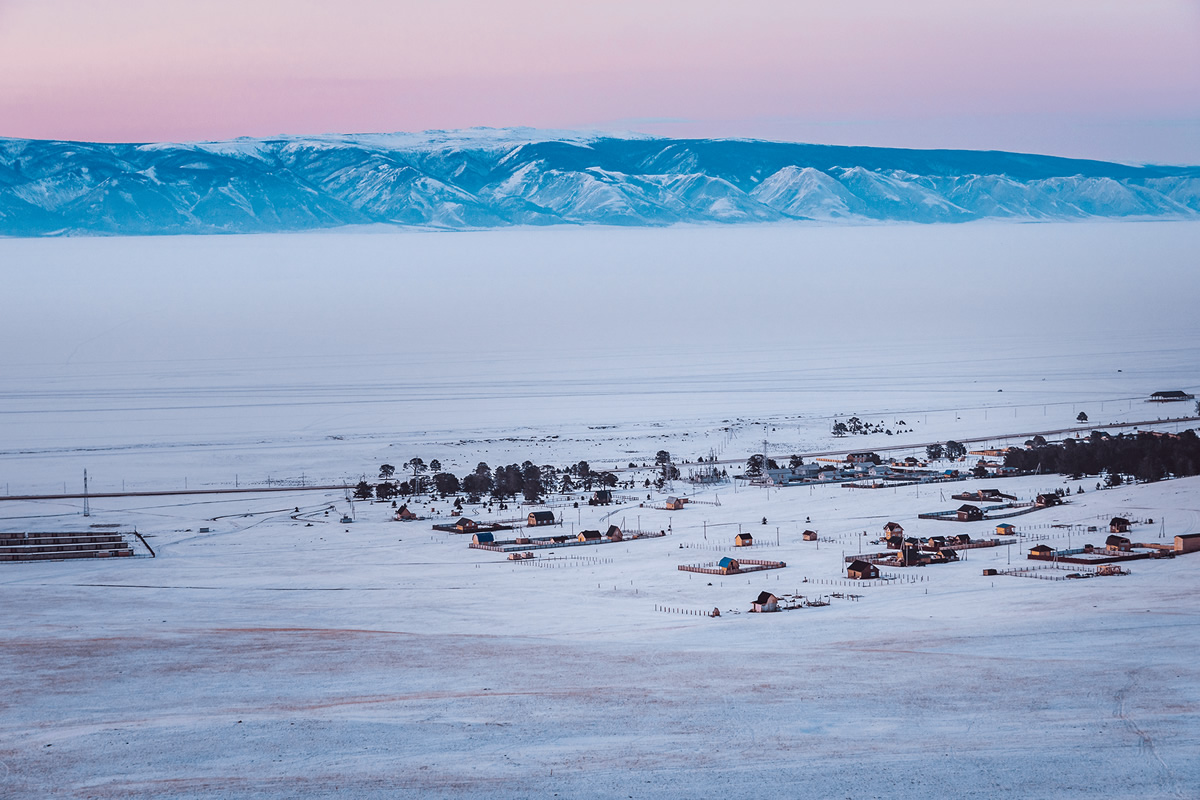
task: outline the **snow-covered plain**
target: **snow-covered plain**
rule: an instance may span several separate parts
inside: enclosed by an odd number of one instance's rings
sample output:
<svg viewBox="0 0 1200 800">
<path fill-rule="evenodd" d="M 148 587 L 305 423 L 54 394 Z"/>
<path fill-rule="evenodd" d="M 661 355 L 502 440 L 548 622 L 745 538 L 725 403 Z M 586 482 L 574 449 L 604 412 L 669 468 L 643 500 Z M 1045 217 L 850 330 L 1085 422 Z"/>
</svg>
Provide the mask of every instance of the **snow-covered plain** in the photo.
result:
<svg viewBox="0 0 1200 800">
<path fill-rule="evenodd" d="M 893 519 L 915 534 L 986 533 L 991 525 L 917 521 L 917 513 L 956 506 L 949 493 L 980 483 L 873 491 L 820 487 L 718 492 L 721 504 L 668 513 L 638 506 L 562 508 L 568 531 L 611 523 L 672 531 L 666 538 L 562 550 L 517 566 L 421 523 L 391 523 L 389 505 L 356 504 L 354 525 L 335 522 L 348 508 L 340 492 L 93 500 L 87 521 L 77 500 L 0 502 L 0 530 L 74 529 L 93 522 L 137 526 L 160 556 L 156 560 L 0 565 L 0 667 L 10 683 L 0 702 L 0 794 L 6 797 L 433 796 L 1191 797 L 1200 783 L 1197 556 L 1131 564 L 1133 575 L 1060 582 L 980 574 L 1022 559 L 1024 548 L 971 551 L 961 563 L 909 571 L 917 582 L 860 588 L 840 585 L 843 559 Z M 747 457 L 766 436 L 772 457 L 839 446 L 863 449 L 1071 427 L 1080 410 L 1095 424 L 1146 421 L 1193 410 L 1141 403 L 1151 390 L 1197 388 L 1200 224 L 524 231 L 0 242 L 8 300 L 0 326 L 0 479 L 7 494 L 78 490 L 86 467 L 94 490 L 208 488 L 281 480 L 334 483 L 421 455 L 464 473 L 477 463 L 639 464 L 665 448 L 678 459 Z M 1104 538 L 1050 524 L 1094 525 L 1116 514 L 1156 521 L 1136 527 L 1134 539 L 1153 542 L 1200 529 L 1200 478 L 1095 492 L 1092 478 L 1068 506 L 1017 518 L 1018 529 L 1056 545 Z M 789 567 L 757 576 L 716 578 L 675 570 L 725 556 L 740 524 Z M 761 589 L 817 596 L 850 592 L 862 598 L 768 616 L 741 614 Z M 832 441 L 829 422 L 853 414 L 909 432 Z M 1044 475 L 1002 483 L 1023 499 L 1064 482 Z M 724 612 L 720 619 L 658 611 L 662 608 Z M 799 541 L 809 526 L 825 541 Z"/>
</svg>

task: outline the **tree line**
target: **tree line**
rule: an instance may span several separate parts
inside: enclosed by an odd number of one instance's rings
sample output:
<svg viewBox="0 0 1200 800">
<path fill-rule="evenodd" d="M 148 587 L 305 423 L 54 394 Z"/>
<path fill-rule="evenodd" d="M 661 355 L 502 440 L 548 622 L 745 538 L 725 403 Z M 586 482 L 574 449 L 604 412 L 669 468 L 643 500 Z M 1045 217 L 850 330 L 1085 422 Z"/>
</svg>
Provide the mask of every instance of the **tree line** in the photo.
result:
<svg viewBox="0 0 1200 800">
<path fill-rule="evenodd" d="M 1157 481 L 1167 477 L 1179 477 L 1200 474 L 1200 439 L 1194 430 L 1187 430 L 1177 435 L 1148 433 L 1112 435 L 1094 430 L 1087 439 L 1067 439 L 1060 443 L 1049 443 L 1040 436 L 1026 442 L 1026 449 L 1009 451 L 1005 457 L 1005 465 L 1026 472 L 1054 472 L 1069 475 L 1077 479 L 1085 475 L 1107 474 L 1109 485 L 1120 484 L 1122 474 L 1144 482 Z"/>
</svg>

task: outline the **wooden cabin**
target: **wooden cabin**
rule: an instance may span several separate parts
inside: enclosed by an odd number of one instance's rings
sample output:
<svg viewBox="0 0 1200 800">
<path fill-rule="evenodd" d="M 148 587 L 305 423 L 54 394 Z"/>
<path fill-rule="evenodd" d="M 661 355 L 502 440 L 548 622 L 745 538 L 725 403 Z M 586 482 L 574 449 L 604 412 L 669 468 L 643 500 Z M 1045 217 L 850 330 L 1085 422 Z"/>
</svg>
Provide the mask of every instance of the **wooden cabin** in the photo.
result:
<svg viewBox="0 0 1200 800">
<path fill-rule="evenodd" d="M 889 537 L 896 535 L 903 536 L 904 530 L 900 524 L 893 522 L 888 522 L 884 527 L 885 536 Z"/>
<path fill-rule="evenodd" d="M 549 511 L 535 511 L 528 514 L 527 521 L 527 526 L 532 527 L 547 525 L 554 525 L 556 521 L 553 512 Z"/>
<path fill-rule="evenodd" d="M 1038 559 L 1047 560 L 1052 558 L 1055 552 L 1053 548 L 1043 544 L 1040 544 L 1030 548 L 1028 557 L 1032 559 Z"/>
<path fill-rule="evenodd" d="M 615 525 L 610 525 L 605 534 L 606 537 L 612 542 L 618 542 L 623 540 L 623 534 L 620 528 Z"/>
<path fill-rule="evenodd" d="M 930 563 L 948 563 L 959 560 L 957 552 L 949 548 L 942 548 L 933 553 L 930 557 Z"/>
<path fill-rule="evenodd" d="M 407 504 L 403 504 L 395 514 L 395 519 L 398 521 L 404 521 L 415 520 L 419 517 L 408 508 Z"/>
<path fill-rule="evenodd" d="M 818 539 L 818 535 L 815 531 L 809 530 L 805 530 L 802 534 L 802 541 L 815 541 Z"/>
<path fill-rule="evenodd" d="M 1121 517 L 1113 517 L 1110 521 L 1109 525 L 1110 533 L 1116 534 L 1129 532 L 1130 526 L 1130 522 L 1128 519 Z"/>
<path fill-rule="evenodd" d="M 954 546 L 965 546 L 970 544 L 972 540 L 970 536 L 966 534 L 959 534 L 949 538 L 948 541 L 949 545 Z"/>
<path fill-rule="evenodd" d="M 1048 507 L 1060 505 L 1062 504 L 1062 498 L 1058 495 L 1054 493 L 1044 493 L 1042 494 L 1038 494 L 1035 499 L 1035 506 L 1040 507 Z"/>
<path fill-rule="evenodd" d="M 718 563 L 718 569 L 724 574 L 736 573 L 740 568 L 739 562 L 737 560 L 730 557 L 723 557 Z"/>
<path fill-rule="evenodd" d="M 1004 536 L 1013 535 L 1015 532 L 1015 526 L 1007 523 L 1001 523 L 996 526 L 995 531 L 998 536 Z"/>
<path fill-rule="evenodd" d="M 596 530 L 583 530 L 577 536 L 577 541 L 582 542 L 596 542 L 601 541 L 602 537 L 600 531 Z"/>
<path fill-rule="evenodd" d="M 983 519 L 983 511 L 979 507 L 968 504 L 965 504 L 957 509 L 957 517 L 958 521 L 978 521 Z"/>
<path fill-rule="evenodd" d="M 1131 550 L 1131 540 L 1127 537 L 1122 536 L 1115 534 L 1110 534 L 1107 538 L 1105 543 L 1107 552 L 1126 552 Z"/>
<path fill-rule="evenodd" d="M 613 500 L 612 492 L 609 490 L 596 490 L 589 502 L 590 505 L 605 505 L 612 504 Z"/>
<path fill-rule="evenodd" d="M 847 566 L 847 577 L 851 579 L 857 579 L 861 580 L 870 579 L 874 579 L 879 577 L 879 571 L 877 566 L 868 562 L 860 560 L 856 560 Z"/>
<path fill-rule="evenodd" d="M 455 524 L 455 528 L 458 532 L 463 533 L 472 532 L 478 530 L 478 524 L 474 521 L 465 517 L 461 517 Z"/>
<path fill-rule="evenodd" d="M 667 497 L 665 504 L 665 508 L 668 510 L 682 510 L 684 507 L 684 500 L 674 497 Z"/>
<path fill-rule="evenodd" d="M 747 533 L 739 533 L 735 538 L 734 546 L 739 547 L 753 546 L 753 538 L 751 534 Z"/>
<path fill-rule="evenodd" d="M 947 541 L 945 537 L 941 536 L 931 536 L 926 541 L 926 545 L 934 550 L 938 550 L 947 546 Z"/>
<path fill-rule="evenodd" d="M 778 605 L 778 598 L 773 594 L 763 590 L 752 604 L 750 611 L 754 613 L 775 612 L 779 610 Z"/>
<path fill-rule="evenodd" d="M 986 568 L 982 570 L 984 576 L 998 576 L 998 570 L 994 568 Z"/>
<path fill-rule="evenodd" d="M 473 535 L 472 540 L 474 544 L 490 544 L 494 543 L 494 534 L 489 532 L 478 532 Z"/>
</svg>

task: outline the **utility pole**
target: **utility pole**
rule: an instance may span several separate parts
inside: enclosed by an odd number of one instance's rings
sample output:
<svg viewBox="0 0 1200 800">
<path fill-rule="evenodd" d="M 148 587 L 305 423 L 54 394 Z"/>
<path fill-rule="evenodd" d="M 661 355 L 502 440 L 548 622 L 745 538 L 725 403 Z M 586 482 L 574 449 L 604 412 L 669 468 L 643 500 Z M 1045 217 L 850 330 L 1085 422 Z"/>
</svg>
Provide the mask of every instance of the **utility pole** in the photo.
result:
<svg viewBox="0 0 1200 800">
<path fill-rule="evenodd" d="M 90 517 L 90 507 L 88 493 L 88 480 L 87 471 L 85 467 L 83 476 L 84 492 L 84 506 L 83 517 Z"/>
</svg>

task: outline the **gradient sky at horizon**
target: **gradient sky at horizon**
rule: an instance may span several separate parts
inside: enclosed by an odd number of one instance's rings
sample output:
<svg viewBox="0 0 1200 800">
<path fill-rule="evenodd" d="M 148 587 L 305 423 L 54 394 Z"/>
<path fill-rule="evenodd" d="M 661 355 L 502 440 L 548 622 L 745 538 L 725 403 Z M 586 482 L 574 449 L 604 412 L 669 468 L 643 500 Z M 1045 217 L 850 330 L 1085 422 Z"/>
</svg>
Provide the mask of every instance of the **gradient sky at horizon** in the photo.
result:
<svg viewBox="0 0 1200 800">
<path fill-rule="evenodd" d="M 0 0 L 0 136 L 115 141 L 170 141 L 313 133 L 417 130 L 493 126 L 634 130 L 670 136 L 732 136 L 843 144 L 1012 150 L 1137 162 L 1200 164 L 1200 0 L 912 0 L 844 0 L 836 4 L 777 0 L 642 0 L 385 2 L 381 0 L 192 0 L 186 3 L 161 0 Z"/>
</svg>

